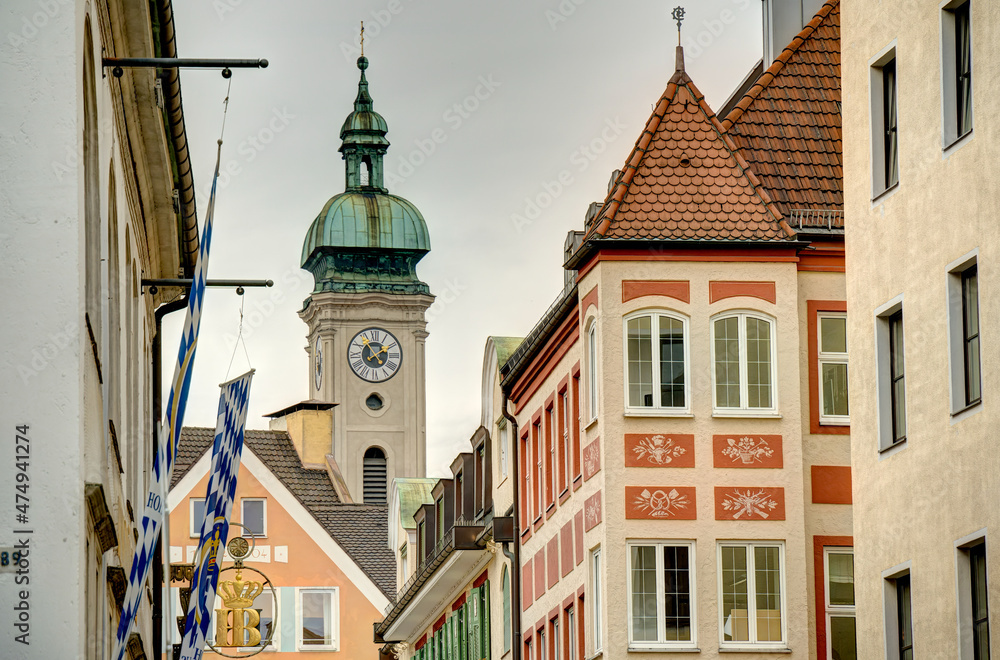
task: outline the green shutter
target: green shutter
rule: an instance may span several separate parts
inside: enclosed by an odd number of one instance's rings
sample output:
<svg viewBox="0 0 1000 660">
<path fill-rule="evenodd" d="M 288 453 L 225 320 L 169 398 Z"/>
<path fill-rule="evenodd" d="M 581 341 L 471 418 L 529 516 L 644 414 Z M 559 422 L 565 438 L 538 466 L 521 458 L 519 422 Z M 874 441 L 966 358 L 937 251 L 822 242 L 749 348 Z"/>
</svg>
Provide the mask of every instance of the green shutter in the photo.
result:
<svg viewBox="0 0 1000 660">
<path fill-rule="evenodd" d="M 467 605 L 469 607 L 467 616 L 469 628 L 469 633 L 467 638 L 468 660 L 479 660 L 479 653 L 481 646 L 481 622 L 479 614 L 480 608 L 478 589 L 472 589 L 469 593 Z"/>
<path fill-rule="evenodd" d="M 458 610 L 458 633 L 459 637 L 458 642 L 459 655 L 458 660 L 468 660 L 468 648 L 467 644 L 468 634 L 468 604 L 464 603 Z"/>
<path fill-rule="evenodd" d="M 480 627 L 481 631 L 481 658 L 484 660 L 489 660 L 491 653 L 490 618 L 489 595 L 490 595 L 489 584 L 488 580 L 481 586 L 481 604 L 480 611 L 481 623 Z"/>
</svg>

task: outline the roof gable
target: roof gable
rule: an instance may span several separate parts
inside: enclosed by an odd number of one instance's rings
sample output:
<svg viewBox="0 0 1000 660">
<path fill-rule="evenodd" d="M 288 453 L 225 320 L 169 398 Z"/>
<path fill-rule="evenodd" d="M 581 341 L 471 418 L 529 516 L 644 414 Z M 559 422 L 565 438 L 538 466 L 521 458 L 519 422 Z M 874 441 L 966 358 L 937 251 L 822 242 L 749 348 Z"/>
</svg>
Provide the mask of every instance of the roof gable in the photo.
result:
<svg viewBox="0 0 1000 660">
<path fill-rule="evenodd" d="M 300 506 L 322 530 L 372 582 L 384 596 L 392 596 L 395 590 L 395 556 L 387 547 L 388 510 L 383 506 L 341 503 L 325 469 L 310 469 L 303 467 L 289 436 L 285 431 L 258 431 L 246 430 L 242 463 L 276 496 L 279 489 L 285 492 L 290 506 Z M 210 452 L 215 432 L 211 428 L 183 427 L 171 482 L 171 506 L 177 499 L 185 497 L 210 468 Z M 296 516 L 296 522 L 309 532 L 308 520 Z M 322 539 L 315 539 L 323 546 Z"/>
<path fill-rule="evenodd" d="M 783 241 L 791 238 L 792 233 L 757 178 L 727 136 L 701 93 L 684 70 L 682 50 L 678 47 L 678 68 L 660 99 L 593 224 L 589 238 L 620 239 L 652 239 L 714 241 Z"/>
<path fill-rule="evenodd" d="M 791 209 L 843 209 L 843 178 L 840 49 L 840 0 L 829 0 L 767 69 L 722 122 L 723 127 L 762 181 L 782 214 L 788 216 Z"/>
</svg>

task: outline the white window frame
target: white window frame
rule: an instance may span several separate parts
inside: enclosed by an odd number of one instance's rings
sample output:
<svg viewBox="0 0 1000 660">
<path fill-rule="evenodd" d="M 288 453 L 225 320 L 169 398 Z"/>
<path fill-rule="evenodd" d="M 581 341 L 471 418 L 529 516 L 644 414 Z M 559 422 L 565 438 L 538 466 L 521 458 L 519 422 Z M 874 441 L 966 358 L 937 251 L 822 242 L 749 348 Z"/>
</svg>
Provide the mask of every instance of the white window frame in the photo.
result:
<svg viewBox="0 0 1000 660">
<path fill-rule="evenodd" d="M 272 600 L 272 620 L 275 624 L 273 633 L 270 644 L 261 651 L 263 653 L 277 652 L 280 648 L 280 639 L 281 621 L 278 615 L 278 592 L 276 588 Z M 253 647 L 238 647 L 238 651 L 243 652 L 250 652 L 254 651 L 259 647 L 255 646 Z M 262 594 L 258 598 L 265 595 L 272 596 L 271 589 L 265 586 Z M 221 606 L 221 601 L 217 600 L 220 608 Z M 262 641 L 265 638 L 262 632 Z M 214 625 L 210 628 L 214 631 Z"/>
<path fill-rule="evenodd" d="M 564 610 L 564 616 L 566 617 L 567 639 L 567 660 L 577 660 L 578 638 L 576 612 L 574 604 Z"/>
<path fill-rule="evenodd" d="M 640 416 L 691 416 L 690 327 L 689 320 L 686 316 L 670 310 L 660 309 L 644 309 L 626 315 L 623 319 L 623 375 L 625 414 Z M 684 406 L 664 406 L 659 404 L 661 385 L 661 362 L 659 332 L 660 317 L 664 317 L 681 322 L 684 348 L 683 364 L 684 372 Z M 652 370 L 652 396 L 653 404 L 649 406 L 635 406 L 630 404 L 629 398 L 628 325 L 630 321 L 647 316 L 651 318 L 650 331 Z"/>
<path fill-rule="evenodd" d="M 903 577 L 911 576 L 911 597 L 910 601 L 911 615 L 911 634 L 912 632 L 912 621 L 913 601 L 912 594 L 913 586 L 911 572 L 911 560 L 882 572 L 883 584 L 883 604 L 885 656 L 886 660 L 900 660 L 899 645 L 898 605 L 896 584 L 897 580 Z"/>
<path fill-rule="evenodd" d="M 971 660 L 975 658 L 973 629 L 973 598 L 970 550 L 975 547 L 987 545 L 987 529 L 984 528 L 955 541 L 956 583 L 958 626 L 959 660 Z M 989 557 L 989 550 L 987 546 L 987 561 Z M 989 601 L 986 608 L 989 610 Z"/>
<path fill-rule="evenodd" d="M 599 355 L 597 340 L 597 326 L 596 319 L 591 319 L 586 332 L 587 341 L 585 348 L 587 352 L 586 357 L 588 412 L 588 424 L 596 420 L 598 416 L 599 400 L 599 386 L 598 369 Z"/>
<path fill-rule="evenodd" d="M 710 338 L 712 397 L 713 417 L 779 417 L 778 386 L 778 367 L 777 322 L 775 318 L 765 313 L 754 310 L 727 310 L 710 317 Z M 769 322 L 770 332 L 771 362 L 771 408 L 753 408 L 748 406 L 748 386 L 746 321 L 749 317 Z M 717 321 L 734 317 L 738 318 L 739 367 L 740 407 L 723 407 L 717 405 L 715 330 Z"/>
<path fill-rule="evenodd" d="M 941 83 L 942 113 L 942 148 L 947 152 L 967 141 L 973 134 L 975 125 L 974 102 L 970 108 L 971 121 L 969 132 L 958 136 L 958 93 L 957 89 L 956 32 L 955 9 L 967 3 L 970 4 L 970 71 L 974 71 L 974 42 L 972 38 L 972 0 L 943 0 L 940 4 Z M 975 75 L 970 81 L 970 100 L 975 98 Z"/>
<path fill-rule="evenodd" d="M 788 632 L 789 600 L 786 582 L 787 566 L 784 541 L 724 541 L 717 544 L 717 573 L 719 577 L 717 591 L 719 635 L 720 649 L 745 649 L 749 650 L 772 649 L 787 649 Z M 779 551 L 782 618 L 781 625 L 782 639 L 778 641 L 756 642 L 756 580 L 750 578 L 755 576 L 755 555 L 753 551 L 755 547 L 776 547 Z M 724 640 L 723 597 L 723 563 L 722 550 L 726 547 L 737 547 L 746 549 L 748 573 L 747 587 L 748 609 L 748 635 L 751 641 L 728 641 Z"/>
<path fill-rule="evenodd" d="M 899 134 L 899 78 L 898 61 L 896 55 L 896 40 L 894 40 L 869 61 L 870 82 L 869 87 L 870 112 L 869 121 L 871 132 L 870 139 L 871 157 L 870 161 L 872 201 L 877 200 L 887 192 L 897 189 L 901 178 L 902 170 L 899 156 L 901 152 Z M 896 109 L 897 141 L 896 145 L 897 159 L 897 182 L 887 186 L 885 180 L 885 161 L 887 156 L 884 146 L 884 101 L 883 90 L 884 84 L 883 67 L 890 62 L 896 62 Z"/>
<path fill-rule="evenodd" d="M 501 417 L 497 422 L 497 433 L 499 437 L 499 458 L 500 470 L 502 479 L 507 478 L 508 474 L 509 448 L 508 441 L 509 443 L 510 429 L 505 418 Z"/>
<path fill-rule="evenodd" d="M 240 509 L 240 522 L 244 525 L 246 525 L 244 504 L 247 502 L 262 502 L 262 524 L 263 528 L 260 534 L 251 534 L 255 538 L 267 538 L 267 498 L 241 498 Z M 250 530 L 244 529 L 240 531 L 244 535 L 251 535 Z"/>
<path fill-rule="evenodd" d="M 974 408 L 981 407 L 983 383 L 982 374 L 982 357 L 980 353 L 980 399 L 971 403 L 966 403 L 965 338 L 962 280 L 963 274 L 972 268 L 978 268 L 978 247 L 965 255 L 946 266 L 947 280 L 948 335 L 949 353 L 950 391 L 951 413 L 954 417 Z M 976 302 L 980 312 L 980 332 L 982 327 L 981 306 L 981 294 Z"/>
<path fill-rule="evenodd" d="M 890 342 L 890 317 L 903 310 L 903 295 L 901 294 L 875 309 L 875 333 L 877 388 L 876 394 L 879 428 L 879 450 L 884 457 L 890 452 L 898 451 L 906 446 L 908 438 L 895 443 L 893 435 L 893 419 Z M 906 314 L 902 315 L 904 320 L 904 376 L 907 371 L 905 345 Z M 908 424 L 910 411 L 905 410 L 908 402 L 904 400 L 904 410 Z"/>
<path fill-rule="evenodd" d="M 572 487 L 573 476 L 572 472 L 573 456 L 571 418 L 571 412 L 570 387 L 567 383 L 567 388 L 558 394 L 563 410 L 562 420 L 563 428 L 562 438 L 560 439 L 565 454 L 562 466 L 565 476 L 565 486 L 560 493 L 560 496 L 569 491 Z"/>
<path fill-rule="evenodd" d="M 831 605 L 829 588 L 830 582 L 830 568 L 829 559 L 830 555 L 854 555 L 853 547 L 829 546 L 824 548 L 824 594 L 826 629 L 826 658 L 832 658 L 832 618 L 836 617 L 845 618 L 850 617 L 856 619 L 856 587 L 855 590 L 855 606 Z"/>
<path fill-rule="evenodd" d="M 850 415 L 830 415 L 824 414 L 823 364 L 843 364 L 847 366 L 849 375 L 850 368 L 849 357 L 850 345 L 846 345 L 847 350 L 842 353 L 823 351 L 823 344 L 822 323 L 824 319 L 844 319 L 846 328 L 847 318 L 846 312 L 817 312 L 816 329 L 817 333 L 818 385 L 819 396 L 818 398 L 820 425 L 839 425 L 846 426 L 850 424 Z"/>
<path fill-rule="evenodd" d="M 339 587 L 295 587 L 295 605 L 296 651 L 339 651 L 340 629 Z M 331 645 L 303 645 L 302 598 L 303 593 L 316 593 L 331 593 Z"/>
<path fill-rule="evenodd" d="M 697 599 L 695 542 L 690 540 L 630 540 L 626 542 L 627 610 L 628 650 L 662 650 L 693 649 L 697 648 Z M 666 547 L 684 547 L 688 549 L 689 557 L 689 593 L 691 616 L 691 640 L 671 641 L 665 640 L 664 616 L 665 612 L 662 550 Z M 632 637 L 633 632 L 632 621 L 632 577 L 631 548 L 636 547 L 651 547 L 655 547 L 656 569 L 657 626 L 657 641 L 634 641 Z"/>
<path fill-rule="evenodd" d="M 547 648 L 546 641 L 545 626 L 544 626 L 536 630 L 536 637 L 538 641 L 538 656 L 539 660 L 546 660 L 547 656 Z"/>
<path fill-rule="evenodd" d="M 590 609 L 593 624 L 592 629 L 592 635 L 593 655 L 603 650 L 602 605 L 603 596 L 602 589 L 602 571 L 603 567 L 601 546 L 591 549 L 590 571 L 591 575 L 591 586 L 589 599 L 591 603 Z"/>
<path fill-rule="evenodd" d="M 195 517 L 195 502 L 201 502 L 204 506 L 206 502 L 206 498 L 199 498 L 191 497 L 189 500 L 189 534 L 190 538 L 196 538 L 200 539 L 201 533 L 201 528 L 204 518 L 204 512 L 200 520 Z"/>
</svg>

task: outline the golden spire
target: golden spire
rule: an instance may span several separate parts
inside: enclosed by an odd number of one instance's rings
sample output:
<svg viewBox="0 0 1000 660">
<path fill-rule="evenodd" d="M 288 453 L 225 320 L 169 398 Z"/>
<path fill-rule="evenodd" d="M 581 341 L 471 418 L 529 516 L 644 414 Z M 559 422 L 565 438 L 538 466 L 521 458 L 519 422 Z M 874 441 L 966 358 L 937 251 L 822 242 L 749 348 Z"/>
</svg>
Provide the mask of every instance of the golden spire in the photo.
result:
<svg viewBox="0 0 1000 660">
<path fill-rule="evenodd" d="M 364 26 L 363 21 L 361 21 L 360 40 L 361 56 L 364 57 Z"/>
</svg>

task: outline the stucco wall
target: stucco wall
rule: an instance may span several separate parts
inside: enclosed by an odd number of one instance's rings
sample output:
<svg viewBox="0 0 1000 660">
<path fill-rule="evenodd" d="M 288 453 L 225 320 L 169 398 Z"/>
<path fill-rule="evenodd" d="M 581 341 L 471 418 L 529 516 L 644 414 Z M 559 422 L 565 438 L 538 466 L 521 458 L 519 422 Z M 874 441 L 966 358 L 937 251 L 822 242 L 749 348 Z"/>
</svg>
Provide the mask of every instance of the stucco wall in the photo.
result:
<svg viewBox="0 0 1000 660">
<path fill-rule="evenodd" d="M 950 406 L 946 279 L 946 265 L 978 247 L 981 319 L 997 318 L 995 264 L 998 257 L 996 127 L 993 100 L 1000 89 L 1000 18 L 990 2 L 972 2 L 973 133 L 958 148 L 942 151 L 941 29 L 938 2 L 917 6 L 901 0 L 843 4 L 844 144 L 851 357 L 852 412 L 859 658 L 884 656 L 883 571 L 911 561 L 914 651 L 922 657 L 959 657 L 956 606 L 956 540 L 985 527 L 992 536 L 999 517 L 991 496 L 1000 486 L 1000 461 L 991 441 L 997 417 L 990 404 L 1000 383 L 994 327 L 987 322 L 982 327 L 982 404 L 968 416 L 952 416 Z M 879 454 L 874 309 L 901 294 L 903 298 L 907 428 L 905 448 L 890 455 Z M 869 97 L 869 61 L 895 41 L 898 83 L 899 186 L 892 192 L 872 202 Z M 1000 566 L 988 540 L 988 574 L 997 576 Z M 995 578 L 989 588 L 990 603 L 1000 602 Z M 994 635 L 993 653 L 1000 651 Z"/>
</svg>

